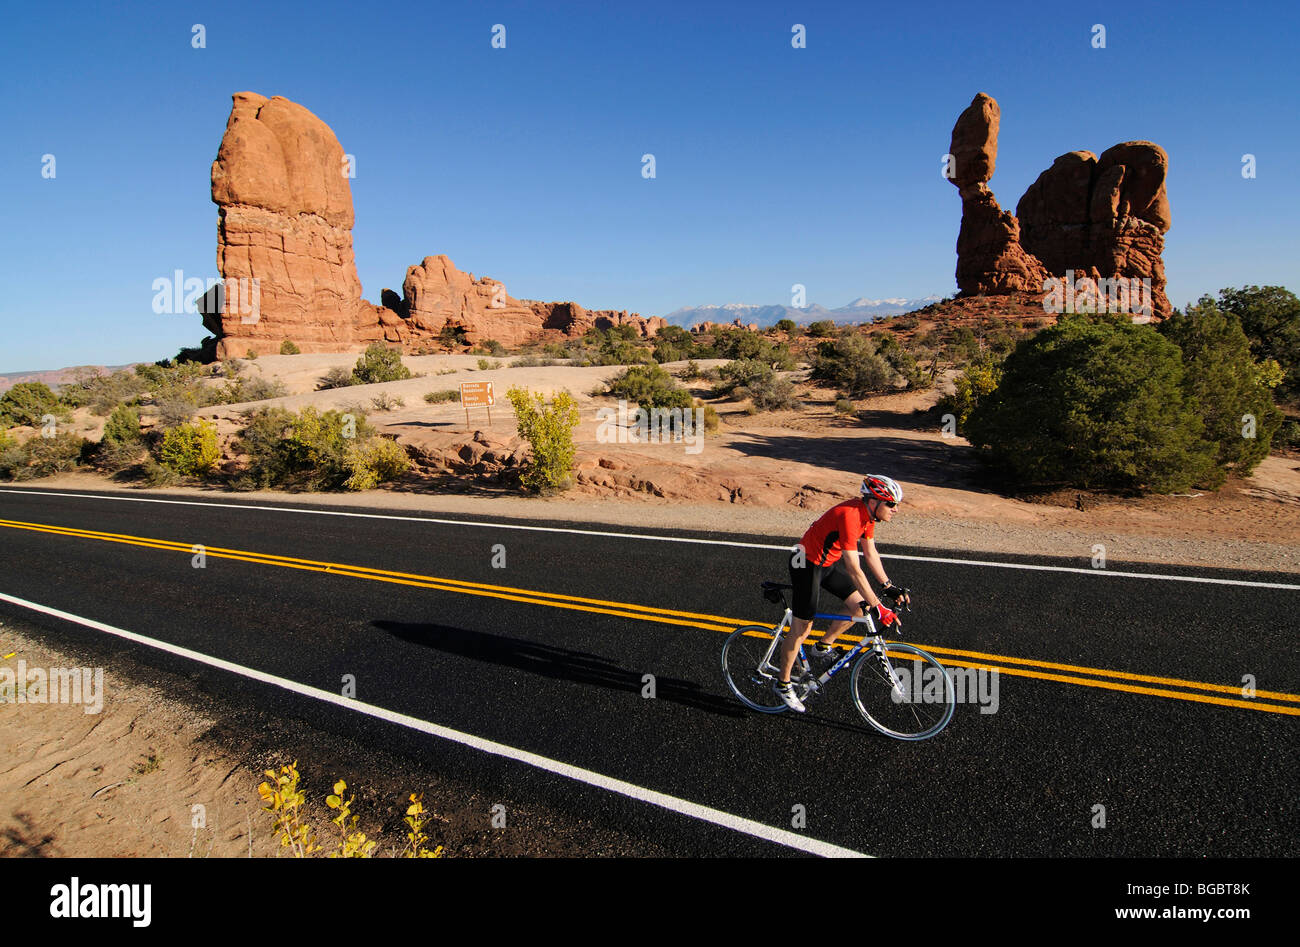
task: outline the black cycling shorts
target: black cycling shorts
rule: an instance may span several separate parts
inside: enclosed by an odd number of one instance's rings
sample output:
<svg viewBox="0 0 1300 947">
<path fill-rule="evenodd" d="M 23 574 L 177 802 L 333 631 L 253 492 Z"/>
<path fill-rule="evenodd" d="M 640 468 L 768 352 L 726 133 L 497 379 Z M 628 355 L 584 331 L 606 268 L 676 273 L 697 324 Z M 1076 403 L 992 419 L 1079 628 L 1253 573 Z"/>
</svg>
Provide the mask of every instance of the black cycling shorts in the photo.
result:
<svg viewBox="0 0 1300 947">
<path fill-rule="evenodd" d="M 790 563 L 790 574 L 793 587 L 792 598 L 792 612 L 795 618 L 810 620 L 817 614 L 820 589 L 824 588 L 842 600 L 846 600 L 858 590 L 845 570 L 842 556 L 833 566 L 825 567 L 809 563 L 800 568 Z"/>
</svg>

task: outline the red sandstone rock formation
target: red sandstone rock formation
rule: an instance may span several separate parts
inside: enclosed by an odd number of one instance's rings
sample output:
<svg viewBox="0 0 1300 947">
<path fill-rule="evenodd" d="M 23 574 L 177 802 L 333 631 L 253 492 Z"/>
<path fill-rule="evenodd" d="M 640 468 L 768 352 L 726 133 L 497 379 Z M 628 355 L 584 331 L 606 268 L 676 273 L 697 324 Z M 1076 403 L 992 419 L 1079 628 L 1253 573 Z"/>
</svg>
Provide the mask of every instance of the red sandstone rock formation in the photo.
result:
<svg viewBox="0 0 1300 947">
<path fill-rule="evenodd" d="M 1000 111 L 996 101 L 980 92 L 954 125 L 950 147 L 953 162 L 951 182 L 958 187 L 963 203 L 963 212 L 957 247 L 958 261 L 956 279 L 961 292 L 969 294 L 998 294 L 1011 292 L 1040 291 L 1047 272 L 1041 263 L 1023 250 L 1019 242 L 1020 229 L 1015 217 L 1001 209 L 987 183 L 995 171 Z"/>
<path fill-rule="evenodd" d="M 1058 276 L 1068 269 L 1093 278 L 1151 279 L 1153 315 L 1162 319 L 1173 310 L 1164 292 L 1163 235 L 1170 229 L 1171 215 L 1164 184 L 1169 160 L 1163 149 L 1151 142 L 1137 141 L 1119 144 L 1102 153 L 1101 159 L 1084 150 L 1061 155 L 1029 188 L 1016 207 L 1022 228 L 1021 244 Z"/>
<path fill-rule="evenodd" d="M 1076 279 L 1151 279 L 1152 315 L 1161 319 L 1173 311 L 1164 292 L 1163 236 L 1170 228 L 1170 210 L 1164 184 L 1169 159 L 1162 149 L 1150 142 L 1125 142 L 1105 151 L 1099 159 L 1088 151 L 1063 154 L 1031 185 L 1017 205 L 1016 215 L 1002 211 L 987 184 L 995 169 L 1000 112 L 995 100 L 980 92 L 954 125 L 950 150 L 953 157 L 952 180 L 963 200 L 963 215 L 958 240 L 957 283 L 963 294 L 1041 293 L 1046 276 L 1062 277 L 1072 270 Z"/>
<path fill-rule="evenodd" d="M 380 340 L 397 343 L 409 352 L 429 347 L 450 327 L 468 344 L 491 338 L 511 347 L 547 335 L 580 335 L 590 328 L 632 324 L 644 338 L 666 324 L 662 318 L 645 319 L 625 311 L 587 311 L 573 302 L 550 303 L 510 298 L 501 282 L 460 272 L 445 255 L 429 257 L 407 270 L 402 296 L 384 289 L 380 307 L 363 300 L 352 248 L 353 207 L 342 147 L 328 126 L 308 110 L 284 98 L 244 92 L 234 94 L 232 110 L 211 174 L 213 200 L 218 206 L 218 267 L 228 287 L 224 306 L 214 292 L 205 299 L 203 324 L 216 338 L 216 357 L 277 353 L 283 340 L 294 341 L 303 352 L 347 351 Z M 247 291 L 255 282 L 256 307 L 248 306 Z"/>
</svg>

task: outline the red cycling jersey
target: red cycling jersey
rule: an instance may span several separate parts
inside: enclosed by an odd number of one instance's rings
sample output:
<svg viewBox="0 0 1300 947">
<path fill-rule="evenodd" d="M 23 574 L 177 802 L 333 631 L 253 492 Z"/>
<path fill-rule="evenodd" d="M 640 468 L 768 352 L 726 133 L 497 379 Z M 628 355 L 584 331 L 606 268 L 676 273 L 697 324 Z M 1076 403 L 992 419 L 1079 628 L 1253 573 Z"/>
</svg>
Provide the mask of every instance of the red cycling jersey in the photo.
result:
<svg viewBox="0 0 1300 947">
<path fill-rule="evenodd" d="M 874 523 L 864 501 L 859 497 L 836 505 L 819 518 L 806 532 L 800 541 L 809 562 L 819 566 L 831 566 L 839 560 L 845 550 L 855 550 L 861 538 L 874 538 Z"/>
</svg>

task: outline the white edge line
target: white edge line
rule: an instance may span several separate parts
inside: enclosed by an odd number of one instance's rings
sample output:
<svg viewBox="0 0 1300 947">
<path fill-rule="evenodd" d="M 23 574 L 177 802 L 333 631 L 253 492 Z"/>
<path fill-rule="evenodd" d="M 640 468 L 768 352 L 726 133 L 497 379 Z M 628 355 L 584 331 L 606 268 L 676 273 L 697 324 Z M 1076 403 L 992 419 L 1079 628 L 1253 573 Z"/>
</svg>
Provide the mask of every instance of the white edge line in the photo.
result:
<svg viewBox="0 0 1300 947">
<path fill-rule="evenodd" d="M 0 592 L 1 600 L 261 682 L 495 755 L 504 757 L 581 782 L 764 840 L 824 857 L 866 858 L 871 856 L 652 790 L 589 770 L 363 702 L 273 675 L 119 628 Z"/>
<path fill-rule="evenodd" d="M 27 489 L 0 489 L 0 493 L 11 493 L 23 495 L 45 495 L 102 500 L 111 500 L 295 513 L 395 520 L 461 526 L 577 534 L 582 535 L 772 550 L 791 551 L 795 545 L 778 545 L 609 531 L 585 530 L 570 528 L 497 523 L 427 517 L 270 506 L 261 504 L 243 504 L 56 492 L 40 488 Z M 1073 573 L 1086 575 L 1215 584 L 1300 591 L 1300 584 L 1130 572 L 1113 570 L 890 554 L 880 558 L 973 566 Z"/>
</svg>

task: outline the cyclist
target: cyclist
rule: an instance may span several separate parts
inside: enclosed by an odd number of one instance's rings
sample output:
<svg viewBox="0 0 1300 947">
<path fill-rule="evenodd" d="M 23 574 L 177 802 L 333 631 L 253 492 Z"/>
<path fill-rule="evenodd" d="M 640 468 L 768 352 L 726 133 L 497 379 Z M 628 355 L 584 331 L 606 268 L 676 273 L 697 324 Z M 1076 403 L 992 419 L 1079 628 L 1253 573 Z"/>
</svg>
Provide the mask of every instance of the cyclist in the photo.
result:
<svg viewBox="0 0 1300 947">
<path fill-rule="evenodd" d="M 860 607 L 865 611 L 875 607 L 880 624 L 888 627 L 897 616 L 873 593 L 859 559 L 858 550 L 861 541 L 867 564 L 883 586 L 882 594 L 905 603 L 909 601 L 907 594 L 888 579 L 874 544 L 874 523 L 890 521 L 904 493 L 895 481 L 883 475 L 867 475 L 862 482 L 859 497 L 839 504 L 827 511 L 805 532 L 790 565 L 793 593 L 791 631 L 783 637 L 778 652 L 781 675 L 776 691 L 786 705 L 801 712 L 806 709 L 789 682 L 799 647 L 810 633 L 821 587 L 845 601 L 851 615 Z M 853 624 L 848 619 L 835 622 L 812 651 L 813 656 L 823 660 L 835 657 L 834 640 Z"/>
</svg>

